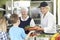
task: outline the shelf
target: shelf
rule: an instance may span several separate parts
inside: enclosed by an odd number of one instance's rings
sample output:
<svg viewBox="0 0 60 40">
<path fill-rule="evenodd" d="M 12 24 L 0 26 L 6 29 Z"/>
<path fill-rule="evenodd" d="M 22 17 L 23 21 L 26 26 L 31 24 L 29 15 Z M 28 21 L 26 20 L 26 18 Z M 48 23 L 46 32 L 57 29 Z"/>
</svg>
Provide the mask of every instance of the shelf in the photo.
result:
<svg viewBox="0 0 60 40">
<path fill-rule="evenodd" d="M 35 20 L 40 20 L 40 18 L 32 18 Z"/>
</svg>

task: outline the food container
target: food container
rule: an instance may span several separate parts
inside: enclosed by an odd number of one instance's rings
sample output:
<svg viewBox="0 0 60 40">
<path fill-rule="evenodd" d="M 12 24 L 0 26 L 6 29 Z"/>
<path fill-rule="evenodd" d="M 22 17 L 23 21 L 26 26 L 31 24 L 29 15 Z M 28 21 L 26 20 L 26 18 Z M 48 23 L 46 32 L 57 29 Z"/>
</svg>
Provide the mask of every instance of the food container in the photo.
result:
<svg viewBox="0 0 60 40">
<path fill-rule="evenodd" d="M 49 40 L 49 37 L 36 37 L 36 40 Z"/>
</svg>

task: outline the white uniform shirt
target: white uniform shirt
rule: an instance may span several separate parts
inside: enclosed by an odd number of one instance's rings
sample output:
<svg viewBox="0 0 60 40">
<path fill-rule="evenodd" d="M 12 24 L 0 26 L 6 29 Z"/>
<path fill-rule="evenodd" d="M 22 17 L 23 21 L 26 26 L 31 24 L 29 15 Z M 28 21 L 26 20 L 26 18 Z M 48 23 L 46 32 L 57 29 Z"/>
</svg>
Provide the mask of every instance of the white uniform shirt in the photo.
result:
<svg viewBox="0 0 60 40">
<path fill-rule="evenodd" d="M 35 25 L 35 23 L 33 19 L 31 19 L 30 23 L 30 27 L 34 27 Z M 24 21 L 28 20 L 29 16 L 27 16 L 26 19 L 23 19 L 21 16 L 21 20 Z"/>
<path fill-rule="evenodd" d="M 47 33 L 56 33 L 56 20 L 53 15 L 49 12 L 47 12 L 47 13 L 44 17 L 44 19 L 42 14 L 41 16 L 41 27 L 45 28 L 44 29 L 44 32 Z"/>
</svg>

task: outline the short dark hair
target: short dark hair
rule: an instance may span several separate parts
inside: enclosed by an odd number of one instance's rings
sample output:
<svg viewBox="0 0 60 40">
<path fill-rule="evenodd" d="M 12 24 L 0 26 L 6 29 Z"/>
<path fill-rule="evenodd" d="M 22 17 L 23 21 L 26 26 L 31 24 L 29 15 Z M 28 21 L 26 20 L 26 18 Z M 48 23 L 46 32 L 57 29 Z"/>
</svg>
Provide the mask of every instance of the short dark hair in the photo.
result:
<svg viewBox="0 0 60 40">
<path fill-rule="evenodd" d="M 16 23 L 19 19 L 18 15 L 16 14 L 12 14 L 10 17 L 10 21 L 12 24 Z"/>
<path fill-rule="evenodd" d="M 46 2 L 41 2 L 39 7 L 38 8 L 44 7 L 48 6 L 48 3 Z"/>
</svg>

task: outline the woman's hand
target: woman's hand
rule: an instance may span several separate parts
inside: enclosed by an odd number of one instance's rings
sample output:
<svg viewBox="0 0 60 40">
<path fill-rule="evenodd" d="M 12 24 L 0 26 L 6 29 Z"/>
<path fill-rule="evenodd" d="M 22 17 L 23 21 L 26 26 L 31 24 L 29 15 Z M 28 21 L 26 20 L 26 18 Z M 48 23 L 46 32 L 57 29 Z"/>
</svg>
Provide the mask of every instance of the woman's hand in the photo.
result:
<svg viewBox="0 0 60 40">
<path fill-rule="evenodd" d="M 25 30 L 33 31 L 32 30 L 38 31 L 43 30 L 41 31 L 45 30 L 39 26 L 37 26 L 33 27 L 25 28 Z"/>
<path fill-rule="evenodd" d="M 44 29 L 40 26 L 36 26 L 33 28 L 37 31 L 44 31 Z"/>
<path fill-rule="evenodd" d="M 44 29 L 39 27 L 38 26 L 37 31 L 44 31 Z"/>
</svg>

